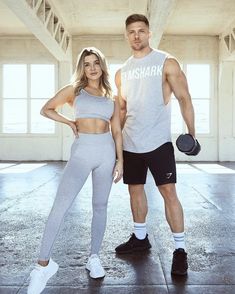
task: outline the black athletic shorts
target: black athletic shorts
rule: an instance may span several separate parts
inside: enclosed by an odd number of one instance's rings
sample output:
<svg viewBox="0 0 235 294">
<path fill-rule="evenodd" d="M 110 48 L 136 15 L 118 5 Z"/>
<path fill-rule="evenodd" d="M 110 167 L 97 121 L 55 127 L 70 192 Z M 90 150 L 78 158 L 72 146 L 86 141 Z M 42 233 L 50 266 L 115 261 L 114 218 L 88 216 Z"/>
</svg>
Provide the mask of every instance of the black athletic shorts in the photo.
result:
<svg viewBox="0 0 235 294">
<path fill-rule="evenodd" d="M 152 151 L 144 153 L 136 153 L 125 151 L 123 151 L 124 161 L 124 169 L 123 180 L 125 184 L 145 184 L 146 182 L 147 173 L 148 167 L 152 174 L 154 179 L 157 186 L 169 183 L 176 183 L 176 166 L 173 146 L 171 142 L 167 142 L 156 149 Z"/>
</svg>

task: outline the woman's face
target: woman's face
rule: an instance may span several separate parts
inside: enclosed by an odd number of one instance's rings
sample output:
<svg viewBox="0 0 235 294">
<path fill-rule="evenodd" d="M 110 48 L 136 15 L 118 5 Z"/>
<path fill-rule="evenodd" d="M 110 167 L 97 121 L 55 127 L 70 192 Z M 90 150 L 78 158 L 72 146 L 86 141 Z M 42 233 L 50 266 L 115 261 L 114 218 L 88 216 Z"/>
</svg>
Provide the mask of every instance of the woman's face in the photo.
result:
<svg viewBox="0 0 235 294">
<path fill-rule="evenodd" d="M 98 57 L 94 54 L 92 54 L 87 56 L 86 56 L 84 60 L 84 64 L 85 72 L 86 77 L 91 80 L 95 80 L 99 79 L 102 75 L 102 71 Z"/>
</svg>

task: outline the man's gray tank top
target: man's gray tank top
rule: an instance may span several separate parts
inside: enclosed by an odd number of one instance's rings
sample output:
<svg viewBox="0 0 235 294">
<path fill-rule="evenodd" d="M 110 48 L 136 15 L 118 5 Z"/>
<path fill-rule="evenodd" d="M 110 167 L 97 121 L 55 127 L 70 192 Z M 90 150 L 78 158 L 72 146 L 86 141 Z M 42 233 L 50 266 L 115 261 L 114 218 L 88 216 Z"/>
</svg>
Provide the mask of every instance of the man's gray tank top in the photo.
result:
<svg viewBox="0 0 235 294">
<path fill-rule="evenodd" d="M 134 58 L 133 56 L 128 59 L 121 69 L 121 82 L 122 96 L 126 101 L 127 112 L 126 117 L 126 121 L 123 130 L 123 149 L 130 152 L 141 153 L 149 152 L 154 150 L 167 142 L 171 142 L 171 110 L 170 101 L 166 106 L 164 102 L 162 87 L 162 73 L 164 63 L 167 57 L 167 53 L 153 49 L 149 54 L 142 58 Z"/>
</svg>

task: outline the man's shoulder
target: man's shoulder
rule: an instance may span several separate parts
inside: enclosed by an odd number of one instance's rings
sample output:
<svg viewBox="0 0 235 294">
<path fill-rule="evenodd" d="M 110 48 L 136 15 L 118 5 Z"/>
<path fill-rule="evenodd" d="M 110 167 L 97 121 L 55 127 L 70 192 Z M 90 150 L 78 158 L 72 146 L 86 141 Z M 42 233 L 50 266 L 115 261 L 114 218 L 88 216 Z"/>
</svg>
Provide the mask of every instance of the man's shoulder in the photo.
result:
<svg viewBox="0 0 235 294">
<path fill-rule="evenodd" d="M 162 50 L 153 48 L 152 50 L 153 50 L 156 55 L 160 55 L 167 58 L 169 55 L 170 57 L 170 53 L 167 52 Z"/>
<path fill-rule="evenodd" d="M 170 55 L 166 60 L 165 62 L 164 69 L 164 73 L 179 73 L 177 72 L 181 71 L 180 63 L 179 62 L 174 56 Z"/>
<path fill-rule="evenodd" d="M 174 66 L 175 65 L 179 65 L 180 63 L 177 59 L 177 58 L 171 55 L 168 55 L 166 59 L 166 63 L 165 61 L 166 64 Z"/>
</svg>

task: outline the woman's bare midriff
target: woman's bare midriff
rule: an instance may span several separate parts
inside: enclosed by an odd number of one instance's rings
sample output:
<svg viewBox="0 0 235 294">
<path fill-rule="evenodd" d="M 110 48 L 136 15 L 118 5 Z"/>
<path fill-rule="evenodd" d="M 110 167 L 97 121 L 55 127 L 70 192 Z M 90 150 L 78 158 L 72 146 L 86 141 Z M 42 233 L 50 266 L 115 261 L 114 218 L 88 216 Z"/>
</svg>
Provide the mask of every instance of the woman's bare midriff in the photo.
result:
<svg viewBox="0 0 235 294">
<path fill-rule="evenodd" d="M 93 118 L 80 118 L 76 120 L 76 124 L 78 132 L 80 133 L 99 134 L 108 132 L 110 128 L 109 127 L 109 123 L 106 121 L 101 119 Z"/>
</svg>

